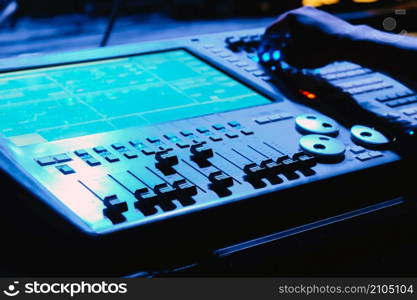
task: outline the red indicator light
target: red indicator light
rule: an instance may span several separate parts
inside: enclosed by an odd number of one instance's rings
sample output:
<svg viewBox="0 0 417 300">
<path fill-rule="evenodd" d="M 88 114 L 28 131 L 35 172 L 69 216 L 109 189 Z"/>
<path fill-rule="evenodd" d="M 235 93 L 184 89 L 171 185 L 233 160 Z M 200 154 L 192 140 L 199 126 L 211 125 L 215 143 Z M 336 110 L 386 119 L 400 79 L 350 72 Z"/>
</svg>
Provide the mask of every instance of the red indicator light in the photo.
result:
<svg viewBox="0 0 417 300">
<path fill-rule="evenodd" d="M 303 90 L 300 89 L 299 92 L 304 96 L 307 98 L 312 100 L 317 98 L 316 94 Z"/>
</svg>

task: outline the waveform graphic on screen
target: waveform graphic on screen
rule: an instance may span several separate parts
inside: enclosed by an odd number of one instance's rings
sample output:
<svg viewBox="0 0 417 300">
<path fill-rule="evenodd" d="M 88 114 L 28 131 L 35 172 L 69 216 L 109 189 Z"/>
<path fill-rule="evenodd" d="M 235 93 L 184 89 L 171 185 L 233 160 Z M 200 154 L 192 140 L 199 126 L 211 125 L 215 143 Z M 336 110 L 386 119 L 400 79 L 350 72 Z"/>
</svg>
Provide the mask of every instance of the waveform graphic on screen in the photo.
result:
<svg viewBox="0 0 417 300">
<path fill-rule="evenodd" d="M 19 144 L 28 144 L 43 141 L 51 141 L 142 125 L 150 124 L 259 105 L 266 104 L 271 101 L 184 50 L 168 51 L 99 61 L 22 71 L 0 75 L 0 132 Z"/>
</svg>

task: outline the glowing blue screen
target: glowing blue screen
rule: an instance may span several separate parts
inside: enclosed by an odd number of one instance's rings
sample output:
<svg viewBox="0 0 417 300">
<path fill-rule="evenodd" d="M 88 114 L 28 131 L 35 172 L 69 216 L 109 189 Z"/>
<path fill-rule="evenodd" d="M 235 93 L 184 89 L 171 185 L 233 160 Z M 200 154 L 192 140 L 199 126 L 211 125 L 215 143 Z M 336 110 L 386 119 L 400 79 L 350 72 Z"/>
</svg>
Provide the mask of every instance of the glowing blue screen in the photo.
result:
<svg viewBox="0 0 417 300">
<path fill-rule="evenodd" d="M 6 73 L 0 75 L 0 132 L 11 139 L 20 140 L 21 145 L 43 140 L 50 141 L 91 134 L 136 126 L 180 119 L 269 103 L 271 101 L 184 50 L 169 51 L 112 59 Z"/>
</svg>

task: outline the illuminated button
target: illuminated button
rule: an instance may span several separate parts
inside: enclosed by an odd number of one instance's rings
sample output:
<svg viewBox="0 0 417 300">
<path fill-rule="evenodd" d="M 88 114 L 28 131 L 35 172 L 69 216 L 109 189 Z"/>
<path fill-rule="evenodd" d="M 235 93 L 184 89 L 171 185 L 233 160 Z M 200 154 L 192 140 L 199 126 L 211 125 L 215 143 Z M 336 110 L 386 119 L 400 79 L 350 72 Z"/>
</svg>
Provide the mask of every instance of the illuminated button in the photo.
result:
<svg viewBox="0 0 417 300">
<path fill-rule="evenodd" d="M 88 154 L 88 152 L 82 149 L 79 150 L 74 151 L 74 153 L 79 157 L 87 156 Z"/>
<path fill-rule="evenodd" d="M 72 169 L 72 168 L 67 165 L 61 165 L 56 167 L 62 174 L 66 175 L 71 174 L 76 172 Z"/>
<path fill-rule="evenodd" d="M 350 129 L 352 137 L 353 140 L 366 146 L 373 146 L 384 145 L 390 142 L 389 141 L 382 133 L 381 133 L 369 127 L 360 125 L 355 125 Z"/>
<path fill-rule="evenodd" d="M 154 137 L 148 137 L 147 140 L 151 143 L 155 143 L 160 142 L 160 139 L 158 137 L 152 136 Z"/>
<path fill-rule="evenodd" d="M 51 157 L 45 157 L 37 159 L 36 158 L 37 163 L 41 166 L 45 166 L 55 164 L 56 160 Z"/>
<path fill-rule="evenodd" d="M 96 153 L 100 153 L 107 152 L 106 148 L 105 148 L 102 146 L 96 146 L 98 147 L 94 147 L 93 149 Z"/>
<path fill-rule="evenodd" d="M 253 120 L 258 124 L 262 125 L 263 124 L 269 123 L 270 121 L 271 120 L 267 117 L 260 117 Z"/>
<path fill-rule="evenodd" d="M 179 138 L 174 134 L 170 133 L 169 133 L 168 134 L 164 134 L 164 137 L 169 140 L 174 140 Z"/>
<path fill-rule="evenodd" d="M 228 126 L 235 127 L 239 127 L 242 125 L 237 121 L 231 121 L 227 123 L 230 125 Z"/>
<path fill-rule="evenodd" d="M 55 155 L 53 158 L 59 163 L 68 162 L 72 160 L 67 154 L 58 154 L 60 155 Z"/>
<path fill-rule="evenodd" d="M 190 146 L 188 143 L 181 141 L 179 142 L 177 142 L 176 145 L 180 148 L 186 148 Z"/>
<path fill-rule="evenodd" d="M 204 127 L 200 127 L 196 129 L 199 133 L 206 133 L 210 131 L 206 128 Z"/>
<path fill-rule="evenodd" d="M 117 150 L 124 149 L 125 147 L 123 144 L 119 143 L 115 143 L 111 145 L 113 149 Z"/>
<path fill-rule="evenodd" d="M 194 134 L 192 132 L 187 130 L 183 130 L 182 132 L 181 130 L 181 134 L 186 137 L 191 136 Z"/>
<path fill-rule="evenodd" d="M 88 165 L 92 166 L 96 166 L 101 164 L 100 161 L 99 161 L 96 159 L 92 157 L 90 158 L 89 158 L 85 160 Z"/>
<path fill-rule="evenodd" d="M 213 135 L 209 137 L 211 138 L 210 139 L 215 142 L 222 141 L 223 139 L 223 138 L 217 135 Z"/>
<path fill-rule="evenodd" d="M 242 133 L 245 135 L 250 135 L 254 134 L 254 132 L 250 130 L 244 129 L 242 129 L 241 132 Z"/>
<path fill-rule="evenodd" d="M 216 130 L 224 130 L 225 129 L 224 125 L 220 124 L 214 124 L 212 127 Z"/>
<path fill-rule="evenodd" d="M 105 155 L 105 159 L 109 162 L 111 163 L 116 162 L 120 160 L 119 158 L 112 154 L 110 154 L 106 156 Z"/>
<path fill-rule="evenodd" d="M 131 151 L 127 151 L 123 153 L 124 156 L 129 159 L 137 158 L 139 156 Z"/>
</svg>

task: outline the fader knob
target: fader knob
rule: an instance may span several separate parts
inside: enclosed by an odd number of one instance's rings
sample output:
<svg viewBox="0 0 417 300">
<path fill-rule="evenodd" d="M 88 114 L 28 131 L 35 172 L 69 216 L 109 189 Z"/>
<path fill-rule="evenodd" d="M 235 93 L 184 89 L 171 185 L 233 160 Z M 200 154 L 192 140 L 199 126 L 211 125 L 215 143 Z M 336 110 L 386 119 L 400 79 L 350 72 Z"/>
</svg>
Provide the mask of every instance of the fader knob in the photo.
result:
<svg viewBox="0 0 417 300">
<path fill-rule="evenodd" d="M 196 160 L 206 160 L 209 158 L 213 157 L 214 154 L 212 149 L 205 145 L 206 144 L 196 144 L 191 146 L 190 150 L 193 155 L 193 159 Z"/>
</svg>

